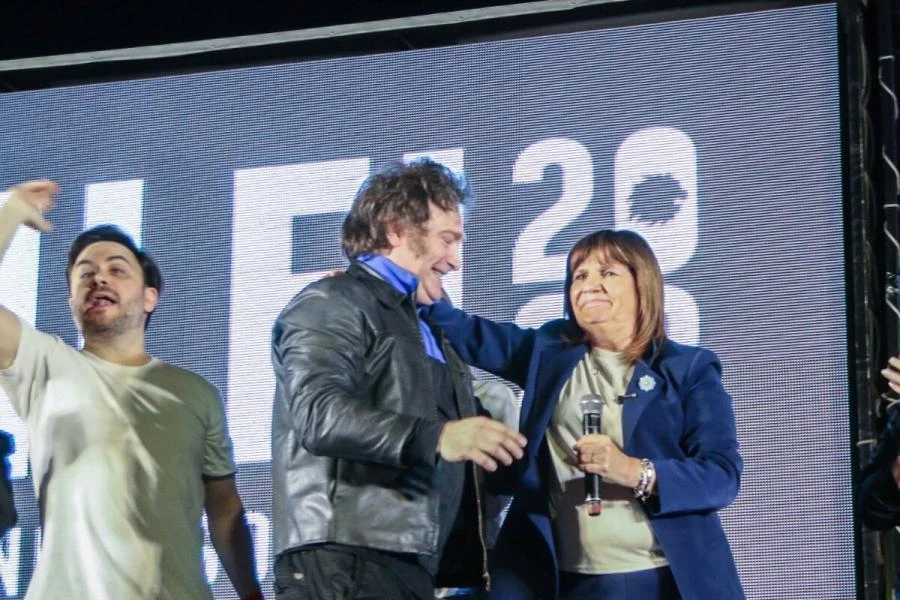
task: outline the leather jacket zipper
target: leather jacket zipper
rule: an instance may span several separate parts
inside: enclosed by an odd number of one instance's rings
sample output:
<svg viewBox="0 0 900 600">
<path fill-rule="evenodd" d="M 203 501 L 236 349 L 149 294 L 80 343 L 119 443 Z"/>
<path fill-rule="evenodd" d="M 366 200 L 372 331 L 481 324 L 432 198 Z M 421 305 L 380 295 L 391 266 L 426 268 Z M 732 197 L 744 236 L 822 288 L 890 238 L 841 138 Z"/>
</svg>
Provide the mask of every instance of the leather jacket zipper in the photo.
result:
<svg viewBox="0 0 900 600">
<path fill-rule="evenodd" d="M 479 540 L 482 552 L 482 578 L 484 582 L 485 591 L 489 592 L 491 588 L 491 579 L 488 566 L 488 553 L 486 540 L 483 505 L 478 475 L 478 469 L 476 463 L 470 463 L 472 470 L 474 487 L 476 500 Z M 415 307 L 415 302 L 412 301 L 413 315 L 415 319 L 418 336 L 424 348 L 424 337 L 418 325 L 418 314 Z"/>
<path fill-rule="evenodd" d="M 478 471 L 475 463 L 470 463 L 472 468 L 478 517 L 478 527 L 479 539 L 482 551 L 482 576 L 484 583 L 485 591 L 489 592 L 491 588 L 491 580 L 488 567 L 488 552 L 485 537 L 485 533 L 484 512 L 482 504 L 481 492 L 478 477 Z"/>
</svg>

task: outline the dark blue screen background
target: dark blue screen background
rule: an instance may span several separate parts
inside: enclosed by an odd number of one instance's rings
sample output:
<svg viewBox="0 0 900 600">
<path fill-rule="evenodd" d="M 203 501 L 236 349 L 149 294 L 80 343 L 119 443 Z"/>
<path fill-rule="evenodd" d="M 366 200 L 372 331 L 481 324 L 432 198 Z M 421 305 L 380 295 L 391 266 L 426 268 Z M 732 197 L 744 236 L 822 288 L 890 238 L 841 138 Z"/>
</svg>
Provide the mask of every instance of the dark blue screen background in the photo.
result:
<svg viewBox="0 0 900 600">
<path fill-rule="evenodd" d="M 148 335 L 152 354 L 206 375 L 224 394 L 241 471 L 238 483 L 253 520 L 261 576 L 271 584 L 269 430 L 272 385 L 267 346 L 271 321 L 290 296 L 325 270 L 340 266 L 338 228 L 357 184 L 372 169 L 410 153 L 429 153 L 467 173 L 477 199 L 468 209 L 463 271 L 454 298 L 473 313 L 529 325 L 561 314 L 562 256 L 579 237 L 601 227 L 633 227 L 649 237 L 663 264 L 672 337 L 716 350 L 724 364 L 726 384 L 734 396 L 745 467 L 741 496 L 722 514 L 748 595 L 753 598 L 853 598 L 854 569 L 840 140 L 837 20 L 835 5 L 813 6 L 447 48 L 1 95 L 0 144 L 4 156 L 1 189 L 27 177 L 51 177 L 63 185 L 53 235 L 16 241 L 35 250 L 5 263 L 0 300 L 33 307 L 36 327 L 78 343 L 68 310 L 64 267 L 67 244 L 88 223 L 125 219 L 162 266 L 168 285 Z M 5 539 L 0 558 L 1 593 L 21 598 L 35 558 L 37 513 L 23 457 L 13 458 L 21 522 Z M 19 433 L 20 456 L 28 447 L 22 428 L 5 404 L 0 409 L 0 427 Z M 207 570 L 219 598 L 233 598 L 222 571 L 210 560 Z M 112 182 L 135 181 L 137 192 L 121 194 Z M 36 295 L 24 282 L 37 272 Z"/>
</svg>

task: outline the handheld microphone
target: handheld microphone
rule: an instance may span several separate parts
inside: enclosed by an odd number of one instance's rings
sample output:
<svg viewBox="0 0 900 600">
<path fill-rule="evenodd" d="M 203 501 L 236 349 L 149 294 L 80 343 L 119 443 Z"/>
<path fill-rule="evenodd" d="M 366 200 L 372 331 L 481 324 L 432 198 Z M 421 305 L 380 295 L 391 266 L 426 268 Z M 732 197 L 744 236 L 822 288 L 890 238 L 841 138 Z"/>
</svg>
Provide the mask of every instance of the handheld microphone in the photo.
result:
<svg viewBox="0 0 900 600">
<path fill-rule="evenodd" d="M 580 403 L 582 414 L 582 431 L 584 435 L 601 433 L 601 420 L 603 400 L 600 396 L 593 394 L 589 394 L 582 396 Z M 589 515 L 594 516 L 598 515 L 602 512 L 601 478 L 598 474 L 586 473 L 584 477 L 585 501 Z"/>
</svg>

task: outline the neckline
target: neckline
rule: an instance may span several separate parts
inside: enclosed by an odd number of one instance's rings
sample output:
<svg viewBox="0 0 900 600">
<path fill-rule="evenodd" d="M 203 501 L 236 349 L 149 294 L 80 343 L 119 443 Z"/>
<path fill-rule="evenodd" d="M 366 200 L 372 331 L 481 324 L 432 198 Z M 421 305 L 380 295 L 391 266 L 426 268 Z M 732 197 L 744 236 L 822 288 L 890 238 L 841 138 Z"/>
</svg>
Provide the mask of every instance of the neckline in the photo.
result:
<svg viewBox="0 0 900 600">
<path fill-rule="evenodd" d="M 149 361 L 141 365 L 126 365 L 110 361 L 103 358 L 87 350 L 82 350 L 81 353 L 93 360 L 110 367 L 123 370 L 136 371 L 145 369 L 158 363 L 160 361 L 151 355 Z"/>
</svg>

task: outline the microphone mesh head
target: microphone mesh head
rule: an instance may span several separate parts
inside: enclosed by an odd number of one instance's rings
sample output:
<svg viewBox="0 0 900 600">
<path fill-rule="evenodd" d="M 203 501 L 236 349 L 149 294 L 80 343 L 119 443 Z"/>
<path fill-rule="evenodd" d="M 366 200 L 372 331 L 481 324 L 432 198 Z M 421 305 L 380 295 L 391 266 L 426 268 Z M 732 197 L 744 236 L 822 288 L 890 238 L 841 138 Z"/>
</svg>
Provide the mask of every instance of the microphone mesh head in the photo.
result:
<svg viewBox="0 0 900 600">
<path fill-rule="evenodd" d="M 593 394 L 587 394 L 581 397 L 580 403 L 582 414 L 585 415 L 593 414 L 600 415 L 604 404 L 603 400 L 599 395 Z"/>
</svg>

